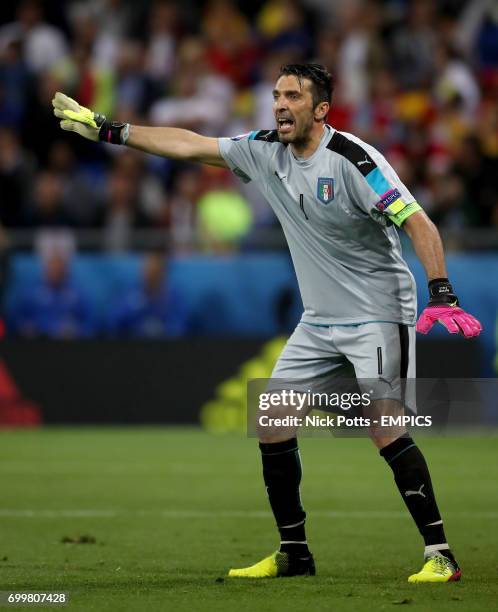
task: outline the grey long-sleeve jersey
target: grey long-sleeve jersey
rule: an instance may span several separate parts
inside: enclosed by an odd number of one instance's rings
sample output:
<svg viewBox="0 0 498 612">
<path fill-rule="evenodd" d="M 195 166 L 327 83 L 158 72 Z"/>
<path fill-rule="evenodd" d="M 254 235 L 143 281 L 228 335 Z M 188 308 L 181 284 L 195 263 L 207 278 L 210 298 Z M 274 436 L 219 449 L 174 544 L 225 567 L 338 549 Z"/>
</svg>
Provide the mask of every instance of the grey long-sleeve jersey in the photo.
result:
<svg viewBox="0 0 498 612">
<path fill-rule="evenodd" d="M 416 321 L 416 293 L 414 280 L 402 256 L 399 238 L 395 227 L 420 208 L 387 161 L 376 149 L 350 134 L 337 131 L 325 124 L 323 136 L 317 149 L 308 159 L 295 158 L 290 147 L 279 142 L 277 131 L 257 131 L 241 136 L 219 139 L 220 153 L 234 173 L 244 181 L 255 181 L 280 221 L 290 249 L 304 306 L 302 321 L 315 325 L 355 324 L 376 321 L 412 324 Z"/>
</svg>

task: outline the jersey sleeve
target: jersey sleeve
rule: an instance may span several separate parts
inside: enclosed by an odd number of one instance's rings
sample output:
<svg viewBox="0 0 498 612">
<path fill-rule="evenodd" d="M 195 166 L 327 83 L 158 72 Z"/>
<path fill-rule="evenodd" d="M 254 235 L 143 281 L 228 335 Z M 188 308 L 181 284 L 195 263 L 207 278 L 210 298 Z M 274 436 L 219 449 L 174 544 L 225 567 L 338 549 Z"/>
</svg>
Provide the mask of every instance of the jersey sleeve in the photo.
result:
<svg viewBox="0 0 498 612">
<path fill-rule="evenodd" d="M 230 138 L 219 138 L 218 140 L 220 153 L 234 174 L 240 178 L 244 182 L 256 181 L 259 178 L 266 177 L 269 173 L 269 162 L 274 150 L 270 143 L 275 142 L 274 132 L 270 131 L 253 131 L 253 132 Z"/>
<path fill-rule="evenodd" d="M 400 227 L 407 218 L 421 209 L 420 205 L 416 202 L 414 197 L 402 182 L 394 170 L 381 154 L 373 148 L 369 148 L 363 157 L 355 163 L 347 163 L 345 180 L 349 187 L 351 197 L 355 205 L 378 221 L 384 222 L 388 220 Z"/>
</svg>

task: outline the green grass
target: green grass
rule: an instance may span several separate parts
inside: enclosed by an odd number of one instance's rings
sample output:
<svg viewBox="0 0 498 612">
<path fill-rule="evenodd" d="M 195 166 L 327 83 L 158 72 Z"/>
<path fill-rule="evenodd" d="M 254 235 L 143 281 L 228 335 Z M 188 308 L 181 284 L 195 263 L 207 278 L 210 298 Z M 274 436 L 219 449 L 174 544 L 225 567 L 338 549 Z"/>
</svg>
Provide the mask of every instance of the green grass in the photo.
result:
<svg viewBox="0 0 498 612">
<path fill-rule="evenodd" d="M 85 611 L 186 610 L 258 610 L 390 610 L 404 603 L 417 610 L 481 611 L 495 609 L 498 601 L 497 460 L 497 438 L 423 439 L 419 442 L 427 457 L 450 541 L 465 572 L 461 583 L 438 585 L 408 585 L 405 578 L 421 567 L 421 542 L 392 482 L 392 474 L 367 440 L 347 439 L 304 439 L 301 443 L 304 466 L 302 494 L 308 516 L 308 537 L 317 562 L 317 577 L 255 581 L 221 579 L 229 567 L 250 564 L 275 549 L 278 542 L 260 477 L 260 460 L 255 441 L 241 436 L 212 436 L 193 429 L 49 429 L 0 433 L 0 590 L 67 591 L 72 599 L 68 609 Z M 62 537 L 94 536 L 94 544 L 63 544 Z"/>
</svg>

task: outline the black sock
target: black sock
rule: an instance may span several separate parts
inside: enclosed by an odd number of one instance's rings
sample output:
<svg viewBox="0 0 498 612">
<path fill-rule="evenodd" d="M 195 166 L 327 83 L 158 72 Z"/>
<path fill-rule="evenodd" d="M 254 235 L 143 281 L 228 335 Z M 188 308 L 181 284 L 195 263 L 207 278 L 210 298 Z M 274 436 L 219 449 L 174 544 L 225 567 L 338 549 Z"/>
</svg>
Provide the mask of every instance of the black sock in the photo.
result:
<svg viewBox="0 0 498 612">
<path fill-rule="evenodd" d="M 442 520 L 437 506 L 429 472 L 424 456 L 409 435 L 405 434 L 379 451 L 393 471 L 395 481 L 406 505 L 418 528 L 425 542 L 425 555 L 437 551 L 456 563 L 447 543 Z"/>
<path fill-rule="evenodd" d="M 297 438 L 281 442 L 259 444 L 262 458 L 264 480 L 270 503 L 280 534 L 280 551 L 298 554 L 309 554 L 305 532 L 305 513 L 301 503 L 299 487 L 302 473 Z"/>
</svg>

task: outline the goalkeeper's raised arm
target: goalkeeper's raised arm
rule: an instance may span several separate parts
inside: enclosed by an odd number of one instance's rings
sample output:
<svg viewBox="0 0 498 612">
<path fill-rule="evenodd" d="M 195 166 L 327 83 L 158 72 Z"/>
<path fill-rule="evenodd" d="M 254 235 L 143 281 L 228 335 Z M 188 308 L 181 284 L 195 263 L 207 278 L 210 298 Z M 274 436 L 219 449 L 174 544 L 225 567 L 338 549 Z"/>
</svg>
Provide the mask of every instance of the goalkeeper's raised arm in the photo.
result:
<svg viewBox="0 0 498 612">
<path fill-rule="evenodd" d="M 184 129 L 169 127 L 146 127 L 108 121 L 106 117 L 78 104 L 75 100 L 58 91 L 52 101 L 55 116 L 61 119 L 61 128 L 67 131 L 73 131 L 90 140 L 126 145 L 149 153 L 175 159 L 203 163 L 217 166 L 226 167 L 226 163 L 220 153 L 217 139 L 203 136 Z"/>
</svg>

